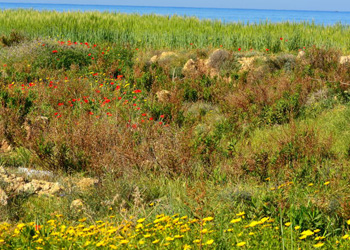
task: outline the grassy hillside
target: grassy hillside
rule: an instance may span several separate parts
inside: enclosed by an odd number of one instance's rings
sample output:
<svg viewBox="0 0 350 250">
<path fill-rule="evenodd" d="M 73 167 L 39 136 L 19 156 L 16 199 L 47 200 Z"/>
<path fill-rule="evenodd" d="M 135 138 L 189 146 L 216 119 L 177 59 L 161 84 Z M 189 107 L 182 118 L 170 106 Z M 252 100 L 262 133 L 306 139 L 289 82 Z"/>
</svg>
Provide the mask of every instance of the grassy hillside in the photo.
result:
<svg viewBox="0 0 350 250">
<path fill-rule="evenodd" d="M 63 13 L 26 11 L 1 11 L 0 86 L 0 167 L 0 228 L 0 249 L 258 249 L 346 249 L 350 247 L 349 235 L 350 219 L 349 201 L 350 153 L 350 93 L 350 65 L 342 56 L 347 50 L 347 26 L 322 27 L 311 24 L 270 24 L 248 25 L 201 21 L 191 18 L 126 15 L 109 13 Z M 61 187 L 53 193 L 53 182 Z M 300 47 L 304 51 L 297 56 Z"/>
</svg>

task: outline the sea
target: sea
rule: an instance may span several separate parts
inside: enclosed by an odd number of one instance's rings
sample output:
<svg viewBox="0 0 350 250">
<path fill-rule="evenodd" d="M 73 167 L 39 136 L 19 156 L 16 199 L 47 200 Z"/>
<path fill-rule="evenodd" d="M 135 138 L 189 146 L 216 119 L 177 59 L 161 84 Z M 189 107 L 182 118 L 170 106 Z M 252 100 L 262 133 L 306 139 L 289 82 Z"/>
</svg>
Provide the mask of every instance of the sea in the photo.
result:
<svg viewBox="0 0 350 250">
<path fill-rule="evenodd" d="M 313 11 L 291 10 L 280 10 L 240 9 L 218 8 L 200 8 L 178 7 L 129 6 L 113 5 L 87 5 L 65 4 L 53 4 L 19 3 L 0 3 L 0 9 L 16 9 L 20 8 L 24 9 L 47 10 L 52 10 L 61 12 L 66 11 L 92 11 L 129 13 L 150 14 L 154 14 L 170 16 L 174 15 L 187 16 L 194 16 L 200 19 L 220 20 L 225 23 L 232 22 L 250 23 L 270 22 L 274 23 L 290 21 L 291 22 L 312 22 L 316 24 L 327 25 L 343 24 L 350 25 L 350 12 L 332 11 Z"/>
</svg>

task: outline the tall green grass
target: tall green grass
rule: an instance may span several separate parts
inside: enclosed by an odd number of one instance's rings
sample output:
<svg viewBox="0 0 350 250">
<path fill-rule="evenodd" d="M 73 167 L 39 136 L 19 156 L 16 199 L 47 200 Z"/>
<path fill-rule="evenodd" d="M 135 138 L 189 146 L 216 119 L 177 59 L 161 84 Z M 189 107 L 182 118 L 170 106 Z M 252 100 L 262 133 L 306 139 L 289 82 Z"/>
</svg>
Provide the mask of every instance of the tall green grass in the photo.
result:
<svg viewBox="0 0 350 250">
<path fill-rule="evenodd" d="M 0 10 L 0 33 L 8 34 L 13 30 L 19 31 L 31 38 L 46 37 L 52 37 L 83 42 L 109 42 L 127 44 L 141 48 L 151 48 L 155 49 L 168 48 L 187 48 L 193 46 L 198 48 L 223 46 L 228 49 L 237 49 L 248 50 L 252 48 L 256 50 L 264 50 L 268 48 L 271 52 L 288 51 L 295 51 L 303 47 L 312 45 L 339 48 L 345 52 L 350 50 L 350 26 L 339 24 L 328 26 L 305 22 L 297 23 L 292 22 L 274 23 L 267 22 L 255 23 L 223 23 L 219 21 L 201 20 L 191 17 L 147 15 L 100 12 L 63 12 L 27 10 L 21 9 L 17 10 Z"/>
</svg>

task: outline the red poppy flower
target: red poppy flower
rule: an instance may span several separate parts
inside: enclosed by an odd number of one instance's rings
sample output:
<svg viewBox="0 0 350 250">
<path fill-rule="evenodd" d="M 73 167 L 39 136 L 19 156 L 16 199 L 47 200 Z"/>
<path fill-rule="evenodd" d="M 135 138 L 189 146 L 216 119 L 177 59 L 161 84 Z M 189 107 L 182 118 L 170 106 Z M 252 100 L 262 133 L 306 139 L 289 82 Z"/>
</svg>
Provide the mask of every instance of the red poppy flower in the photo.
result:
<svg viewBox="0 0 350 250">
<path fill-rule="evenodd" d="M 283 39 L 281 36 L 280 40 L 282 41 Z"/>
<path fill-rule="evenodd" d="M 160 115 L 161 118 L 164 118 L 166 116 L 164 115 Z"/>
<path fill-rule="evenodd" d="M 52 53 L 54 54 L 59 52 L 57 50 L 53 50 Z"/>
<path fill-rule="evenodd" d="M 241 51 L 241 48 L 238 48 L 238 51 Z"/>
</svg>

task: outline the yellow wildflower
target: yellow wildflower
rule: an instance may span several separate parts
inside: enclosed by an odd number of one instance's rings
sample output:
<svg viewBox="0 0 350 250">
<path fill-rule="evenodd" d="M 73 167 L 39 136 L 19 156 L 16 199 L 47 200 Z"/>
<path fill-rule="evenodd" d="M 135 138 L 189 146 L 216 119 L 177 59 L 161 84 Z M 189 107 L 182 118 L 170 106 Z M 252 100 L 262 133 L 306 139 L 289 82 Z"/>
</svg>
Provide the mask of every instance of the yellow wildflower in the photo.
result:
<svg viewBox="0 0 350 250">
<path fill-rule="evenodd" d="M 328 181 L 323 184 L 325 185 L 329 185 L 331 183 Z"/>
<path fill-rule="evenodd" d="M 245 215 L 245 212 L 241 212 L 237 214 L 235 215 L 237 216 L 241 216 Z"/>
<path fill-rule="evenodd" d="M 316 247 L 314 248 L 319 248 L 323 246 L 325 243 L 320 242 L 318 243 L 312 246 Z"/>
<path fill-rule="evenodd" d="M 243 219 L 241 218 L 236 219 L 231 220 L 230 224 L 231 223 L 234 224 L 239 222 Z"/>
<path fill-rule="evenodd" d="M 189 245 L 186 244 L 182 247 L 184 247 L 184 250 L 190 249 L 193 248 Z"/>
<path fill-rule="evenodd" d="M 129 242 L 129 240 L 122 240 L 121 239 L 120 244 L 128 244 Z"/>
<path fill-rule="evenodd" d="M 146 219 L 144 218 L 142 218 L 136 221 L 139 223 L 143 223 Z"/>
<path fill-rule="evenodd" d="M 209 240 L 204 244 L 206 245 L 210 245 L 214 243 L 214 240 L 212 239 L 210 240 Z"/>
<path fill-rule="evenodd" d="M 291 222 L 288 222 L 284 224 L 286 225 L 284 226 L 289 227 L 291 224 Z"/>
<path fill-rule="evenodd" d="M 166 237 L 166 241 L 173 241 L 175 239 L 171 237 Z"/>
<path fill-rule="evenodd" d="M 313 183 L 309 183 L 308 186 L 310 187 L 314 185 Z"/>
<path fill-rule="evenodd" d="M 310 236 L 314 234 L 315 233 L 310 230 L 305 230 L 307 231 L 303 231 L 301 234 L 303 235 Z"/>
<path fill-rule="evenodd" d="M 112 249 L 118 249 L 118 247 L 114 245 L 110 245 L 108 246 Z"/>
<path fill-rule="evenodd" d="M 206 229 L 201 230 L 201 233 L 204 234 L 208 232 L 208 229 L 204 228 Z"/>
<path fill-rule="evenodd" d="M 259 224 L 257 221 L 253 221 L 247 226 L 250 227 L 254 227 Z"/>
<path fill-rule="evenodd" d="M 184 237 L 184 235 L 175 235 L 174 238 L 179 239 Z"/>
<path fill-rule="evenodd" d="M 215 218 L 212 217 L 208 217 L 203 219 L 204 222 L 211 221 Z"/>
<path fill-rule="evenodd" d="M 240 242 L 239 244 L 238 242 L 236 246 L 241 247 L 247 244 L 245 243 L 247 242 Z"/>
<path fill-rule="evenodd" d="M 96 244 L 97 247 L 101 246 L 105 244 L 104 240 L 101 241 Z"/>
<path fill-rule="evenodd" d="M 350 220 L 349 221 L 348 219 L 347 224 L 350 225 Z"/>
<path fill-rule="evenodd" d="M 295 226 L 294 228 L 295 230 L 299 230 L 300 228 L 300 226 Z"/>
<path fill-rule="evenodd" d="M 314 229 L 314 233 L 317 233 L 321 231 L 320 229 L 316 229 L 315 231 Z"/>
<path fill-rule="evenodd" d="M 26 226 L 26 224 L 22 223 L 21 223 L 17 225 L 17 228 L 20 230 Z"/>
<path fill-rule="evenodd" d="M 349 235 L 347 234 L 343 236 L 342 239 L 346 239 L 349 238 Z"/>
<path fill-rule="evenodd" d="M 155 240 L 151 243 L 155 244 L 159 243 L 160 240 L 158 239 L 156 240 Z"/>
</svg>

